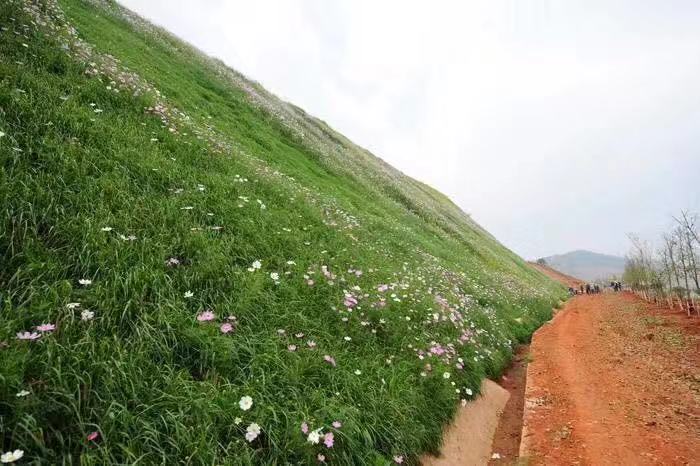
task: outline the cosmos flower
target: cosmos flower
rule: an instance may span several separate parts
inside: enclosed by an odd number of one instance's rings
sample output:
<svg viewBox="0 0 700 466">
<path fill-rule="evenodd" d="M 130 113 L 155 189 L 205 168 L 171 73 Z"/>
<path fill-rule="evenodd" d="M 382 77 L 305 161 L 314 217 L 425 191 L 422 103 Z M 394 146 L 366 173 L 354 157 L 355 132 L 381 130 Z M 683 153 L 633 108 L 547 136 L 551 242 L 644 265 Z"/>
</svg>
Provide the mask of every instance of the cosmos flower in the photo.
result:
<svg viewBox="0 0 700 466">
<path fill-rule="evenodd" d="M 239 405 L 240 409 L 244 411 L 248 411 L 252 406 L 253 405 L 253 401 L 252 397 L 248 396 L 243 396 L 239 401 Z"/>
<path fill-rule="evenodd" d="M 330 364 L 334 367 L 336 367 L 336 363 L 334 358 L 333 357 L 329 355 L 325 355 L 324 357 L 324 361 L 328 362 Z"/>
<path fill-rule="evenodd" d="M 0 457 L 0 462 L 3 463 L 12 463 L 20 459 L 24 456 L 24 451 L 19 449 L 16 449 L 16 450 L 3 453 Z"/>
<path fill-rule="evenodd" d="M 312 444 L 318 444 L 320 441 L 321 434 L 321 429 L 318 429 L 313 431 L 308 434 L 307 441 Z"/>
<path fill-rule="evenodd" d="M 19 332 L 16 334 L 16 338 L 20 340 L 35 340 L 41 337 L 41 334 L 34 332 L 30 332 L 27 331 L 23 332 Z"/>
<path fill-rule="evenodd" d="M 334 443 L 334 434 L 331 432 L 329 432 L 324 435 L 324 445 L 329 449 L 333 447 Z"/>
<path fill-rule="evenodd" d="M 233 325 L 230 323 L 223 323 L 220 327 L 220 329 L 221 333 L 226 334 L 227 334 L 233 331 L 234 329 Z"/>
<path fill-rule="evenodd" d="M 261 430 L 260 426 L 256 423 L 252 423 L 247 427 L 246 431 L 245 438 L 248 442 L 251 442 L 255 440 L 259 435 L 261 431 Z"/>
<path fill-rule="evenodd" d="M 214 320 L 215 318 L 215 314 L 211 311 L 203 311 L 197 316 L 197 320 L 201 322 L 205 322 Z"/>
<path fill-rule="evenodd" d="M 54 324 L 46 323 L 47 324 L 42 324 L 36 327 L 36 330 L 40 332 L 49 332 L 55 330 L 55 326 Z"/>
</svg>

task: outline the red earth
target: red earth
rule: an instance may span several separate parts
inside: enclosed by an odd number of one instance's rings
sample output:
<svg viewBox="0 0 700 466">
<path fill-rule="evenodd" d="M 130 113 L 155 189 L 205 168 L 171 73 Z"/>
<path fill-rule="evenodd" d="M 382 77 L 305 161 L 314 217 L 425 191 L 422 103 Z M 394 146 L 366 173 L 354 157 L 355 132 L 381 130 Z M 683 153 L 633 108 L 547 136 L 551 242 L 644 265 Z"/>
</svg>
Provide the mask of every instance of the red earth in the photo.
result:
<svg viewBox="0 0 700 466">
<path fill-rule="evenodd" d="M 520 461 L 533 465 L 700 465 L 700 318 L 689 318 L 683 313 L 649 305 L 631 293 L 609 293 L 573 297 L 552 321 L 536 332 L 530 347 Z M 509 464 L 520 464 L 511 455 Z"/>
</svg>

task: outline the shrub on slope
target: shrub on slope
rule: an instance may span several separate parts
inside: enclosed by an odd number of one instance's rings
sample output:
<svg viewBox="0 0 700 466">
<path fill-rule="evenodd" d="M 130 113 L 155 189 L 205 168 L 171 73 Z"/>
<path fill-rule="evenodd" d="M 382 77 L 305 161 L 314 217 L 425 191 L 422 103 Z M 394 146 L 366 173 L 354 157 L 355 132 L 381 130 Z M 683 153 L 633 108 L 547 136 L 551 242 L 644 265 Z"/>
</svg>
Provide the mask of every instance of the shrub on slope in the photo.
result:
<svg viewBox="0 0 700 466">
<path fill-rule="evenodd" d="M 295 107 L 283 103 L 249 81 L 111 3 L 5 1 L 0 11 L 0 252 L 0 313 L 0 424 L 3 451 L 23 449 L 27 459 L 50 464 L 80 460 L 86 464 L 191 462 L 195 464 L 311 463 L 320 457 L 337 464 L 381 463 L 435 449 L 457 402 L 475 397 L 480 379 L 503 368 L 516 341 L 524 339 L 546 318 L 562 289 L 530 270 L 441 195 L 395 171 Z"/>
</svg>

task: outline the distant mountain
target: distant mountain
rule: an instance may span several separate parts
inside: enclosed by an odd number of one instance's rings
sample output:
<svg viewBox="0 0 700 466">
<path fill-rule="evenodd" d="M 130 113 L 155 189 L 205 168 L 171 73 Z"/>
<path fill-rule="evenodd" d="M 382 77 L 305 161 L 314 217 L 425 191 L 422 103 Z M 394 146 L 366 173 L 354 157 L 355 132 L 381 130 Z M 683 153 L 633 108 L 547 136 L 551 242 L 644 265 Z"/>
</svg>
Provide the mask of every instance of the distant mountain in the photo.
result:
<svg viewBox="0 0 700 466">
<path fill-rule="evenodd" d="M 625 259 L 622 257 L 602 254 L 584 250 L 577 250 L 568 253 L 546 257 L 544 259 L 550 267 L 574 277 L 589 281 L 600 279 L 606 279 L 612 276 L 620 277 L 624 271 L 625 263 Z"/>
</svg>

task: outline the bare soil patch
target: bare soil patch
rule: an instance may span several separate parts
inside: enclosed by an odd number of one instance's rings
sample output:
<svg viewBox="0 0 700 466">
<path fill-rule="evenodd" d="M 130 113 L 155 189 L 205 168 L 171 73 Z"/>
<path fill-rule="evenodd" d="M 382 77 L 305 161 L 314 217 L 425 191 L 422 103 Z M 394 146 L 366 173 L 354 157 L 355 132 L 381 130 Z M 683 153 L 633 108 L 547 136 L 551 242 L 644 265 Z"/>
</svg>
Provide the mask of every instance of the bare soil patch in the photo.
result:
<svg viewBox="0 0 700 466">
<path fill-rule="evenodd" d="M 530 350 L 532 357 L 528 369 L 521 457 L 527 457 L 527 465 L 700 465 L 700 319 L 690 319 L 678 313 L 650 306 L 630 294 L 605 293 L 600 295 L 578 296 L 569 301 L 564 310 L 535 334 Z"/>
</svg>

